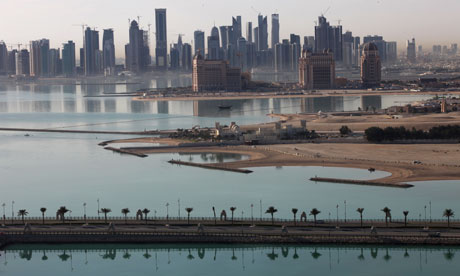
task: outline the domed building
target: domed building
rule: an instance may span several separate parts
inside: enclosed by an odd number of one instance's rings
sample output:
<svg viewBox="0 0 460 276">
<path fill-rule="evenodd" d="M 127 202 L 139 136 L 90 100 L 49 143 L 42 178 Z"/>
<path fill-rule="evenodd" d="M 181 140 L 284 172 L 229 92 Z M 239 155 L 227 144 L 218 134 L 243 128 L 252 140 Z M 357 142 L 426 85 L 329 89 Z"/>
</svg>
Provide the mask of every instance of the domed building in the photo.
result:
<svg viewBox="0 0 460 276">
<path fill-rule="evenodd" d="M 363 48 L 363 51 L 361 59 L 361 77 L 363 86 L 368 88 L 380 86 L 381 76 L 381 62 L 378 49 L 376 45 L 372 43 L 366 43 Z"/>
</svg>

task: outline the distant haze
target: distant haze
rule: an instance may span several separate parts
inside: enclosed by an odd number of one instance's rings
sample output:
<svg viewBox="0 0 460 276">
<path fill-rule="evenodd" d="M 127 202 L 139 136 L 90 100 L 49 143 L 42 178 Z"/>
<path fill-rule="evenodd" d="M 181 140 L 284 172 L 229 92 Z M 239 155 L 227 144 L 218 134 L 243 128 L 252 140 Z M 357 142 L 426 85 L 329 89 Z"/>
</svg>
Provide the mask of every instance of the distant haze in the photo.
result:
<svg viewBox="0 0 460 276">
<path fill-rule="evenodd" d="M 269 34 L 271 29 L 270 14 L 280 13 L 280 31 L 281 39 L 288 38 L 291 32 L 302 36 L 314 34 L 314 22 L 320 14 L 330 8 L 325 15 L 332 25 L 336 25 L 340 18 L 344 31 L 351 30 L 355 36 L 376 35 L 383 35 L 385 40 L 398 42 L 400 50 L 404 46 L 406 40 L 415 37 L 418 44 L 422 44 L 425 50 L 430 50 L 433 44 L 447 45 L 457 42 L 460 31 L 460 0 L 327 0 L 317 1 L 295 0 L 234 0 L 230 1 L 216 0 L 77 0 L 1 0 L 2 13 L 0 19 L 0 39 L 10 44 L 24 44 L 31 40 L 50 38 L 52 47 L 57 48 L 66 40 L 74 40 L 80 48 L 82 45 L 81 27 L 72 25 L 84 23 L 101 31 L 105 28 L 114 28 L 115 34 L 117 57 L 124 57 L 124 45 L 128 40 L 128 19 L 136 19 L 140 16 L 140 25 L 146 30 L 151 22 L 151 33 L 155 30 L 154 8 L 167 8 L 168 39 L 170 43 L 177 40 L 178 33 L 185 34 L 184 41 L 190 43 L 193 39 L 193 30 L 202 29 L 208 36 L 212 26 L 231 25 L 231 16 L 241 15 L 243 20 L 243 35 L 246 36 L 246 22 L 253 21 L 253 27 L 257 26 L 257 12 L 269 16 Z M 154 45 L 154 35 L 150 44 Z"/>
</svg>

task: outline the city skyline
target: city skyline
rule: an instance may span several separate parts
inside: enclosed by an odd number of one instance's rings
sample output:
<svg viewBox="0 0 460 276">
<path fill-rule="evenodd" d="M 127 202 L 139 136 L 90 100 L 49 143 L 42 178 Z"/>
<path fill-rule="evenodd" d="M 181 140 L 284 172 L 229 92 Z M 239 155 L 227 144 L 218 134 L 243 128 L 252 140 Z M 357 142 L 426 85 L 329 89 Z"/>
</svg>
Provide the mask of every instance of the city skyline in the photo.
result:
<svg viewBox="0 0 460 276">
<path fill-rule="evenodd" d="M 60 2 L 53 0 L 31 0 L 15 1 L 7 0 L 2 6 L 7 10 L 17 10 L 21 13 L 12 12 L 4 14 L 0 20 L 1 26 L 10 26 L 8 32 L 3 30 L 0 39 L 13 46 L 19 43 L 24 45 L 33 40 L 50 39 L 50 48 L 62 48 L 62 44 L 70 40 L 76 42 L 76 48 L 82 47 L 82 33 L 80 24 L 84 23 L 101 31 L 108 28 L 114 29 L 116 55 L 118 59 L 124 57 L 124 46 L 129 40 L 129 30 L 128 19 L 135 20 L 140 16 L 140 27 L 148 31 L 148 24 L 151 24 L 151 37 L 150 48 L 154 49 L 155 9 L 167 8 L 168 45 L 176 41 L 179 33 L 185 34 L 184 43 L 193 41 L 193 32 L 199 29 L 204 31 L 208 37 L 213 26 L 231 25 L 233 16 L 242 15 L 242 26 L 251 21 L 253 26 L 257 26 L 258 13 L 270 18 L 273 13 L 280 14 L 280 40 L 288 38 L 292 32 L 302 37 L 314 35 L 315 22 L 323 12 L 333 26 L 340 20 L 344 32 L 348 30 L 359 36 L 378 35 L 398 42 L 399 50 L 404 48 L 404 42 L 413 37 L 428 50 L 435 44 L 449 44 L 457 42 L 449 27 L 460 24 L 454 13 L 460 6 L 458 1 L 446 0 L 443 7 L 433 1 L 407 1 L 401 3 L 394 0 L 366 1 L 361 0 L 331 1 L 324 3 L 297 3 L 297 1 L 289 0 L 280 7 L 279 2 L 254 0 L 250 1 L 235 0 L 231 4 L 218 1 L 157 1 L 153 3 L 143 0 L 138 1 L 130 7 L 126 7 L 126 2 L 101 0 L 96 3 L 86 0 L 67 3 L 65 9 L 58 7 Z M 392 17 L 383 24 L 380 19 L 384 16 Z M 269 20 L 269 42 L 270 40 L 271 20 Z M 206 7 L 207 14 L 201 14 Z M 415 16 L 424 20 L 416 20 Z M 12 26 L 11 22 L 19 22 Z"/>
</svg>

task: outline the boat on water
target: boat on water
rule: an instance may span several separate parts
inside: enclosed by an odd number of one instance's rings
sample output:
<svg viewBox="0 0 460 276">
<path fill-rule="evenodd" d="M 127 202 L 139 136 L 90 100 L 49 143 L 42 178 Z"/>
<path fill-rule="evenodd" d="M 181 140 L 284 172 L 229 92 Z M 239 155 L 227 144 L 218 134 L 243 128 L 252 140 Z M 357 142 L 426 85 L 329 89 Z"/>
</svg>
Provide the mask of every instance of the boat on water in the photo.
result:
<svg viewBox="0 0 460 276">
<path fill-rule="evenodd" d="M 222 105 L 218 105 L 218 108 L 223 110 L 227 109 L 231 109 L 233 107 L 230 105 L 226 105 L 220 104 Z"/>
</svg>

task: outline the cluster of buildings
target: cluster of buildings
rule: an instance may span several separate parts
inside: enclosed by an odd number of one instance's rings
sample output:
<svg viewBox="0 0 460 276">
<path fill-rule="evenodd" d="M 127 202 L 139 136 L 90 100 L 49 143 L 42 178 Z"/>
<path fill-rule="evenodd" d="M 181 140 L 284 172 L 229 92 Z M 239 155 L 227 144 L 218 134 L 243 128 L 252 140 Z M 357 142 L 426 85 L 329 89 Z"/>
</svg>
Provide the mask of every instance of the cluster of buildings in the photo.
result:
<svg viewBox="0 0 460 276">
<path fill-rule="evenodd" d="M 221 61 L 226 63 L 229 68 L 239 68 L 243 72 L 248 72 L 254 69 L 260 69 L 277 72 L 300 72 L 303 78 L 300 82 L 306 87 L 321 87 L 326 80 L 317 81 L 312 85 L 309 80 L 314 75 L 318 78 L 325 78 L 327 74 L 333 75 L 333 70 L 319 74 L 310 70 L 312 65 L 328 62 L 344 68 L 361 68 L 365 46 L 372 42 L 378 50 L 379 64 L 395 63 L 398 59 L 397 42 L 387 41 L 381 36 L 376 35 L 360 37 L 355 35 L 350 31 L 343 32 L 343 25 L 333 25 L 322 15 L 317 19 L 313 36 L 302 36 L 292 33 L 285 39 L 280 38 L 280 14 L 273 14 L 269 17 L 259 14 L 256 22 L 246 22 L 244 26 L 241 16 L 232 17 L 231 24 L 212 27 L 208 36 L 201 30 L 196 30 L 193 35 L 193 43 L 183 42 L 183 35 L 179 34 L 176 42 L 168 45 L 167 9 L 155 9 L 155 38 L 154 51 L 151 51 L 150 24 L 148 30 L 143 29 L 137 20 L 130 21 L 129 32 L 129 41 L 124 48 L 124 64 L 115 64 L 115 41 L 113 29 L 104 29 L 101 42 L 99 31 L 82 24 L 84 41 L 82 47 L 78 48 L 72 40 L 63 44 L 61 49 L 50 48 L 50 41 L 46 39 L 31 41 L 26 50 L 19 45 L 16 50 L 0 41 L 0 75 L 19 75 L 37 77 L 72 76 L 81 75 L 89 76 L 114 75 L 126 70 L 135 74 L 153 71 L 177 71 L 192 72 L 195 62 L 193 57 L 199 54 L 204 60 Z M 407 42 L 406 60 L 412 63 L 417 62 L 417 57 L 422 50 L 419 45 L 418 52 L 414 38 Z M 457 55 L 457 45 L 453 44 L 450 48 L 433 45 L 433 54 L 446 55 Z M 375 65 L 366 63 L 370 68 Z"/>
</svg>

